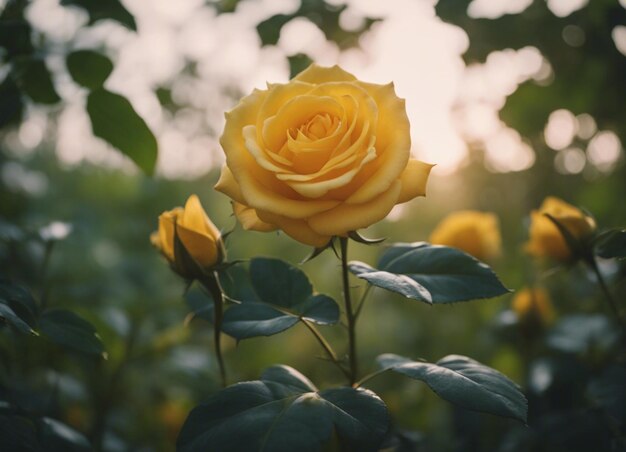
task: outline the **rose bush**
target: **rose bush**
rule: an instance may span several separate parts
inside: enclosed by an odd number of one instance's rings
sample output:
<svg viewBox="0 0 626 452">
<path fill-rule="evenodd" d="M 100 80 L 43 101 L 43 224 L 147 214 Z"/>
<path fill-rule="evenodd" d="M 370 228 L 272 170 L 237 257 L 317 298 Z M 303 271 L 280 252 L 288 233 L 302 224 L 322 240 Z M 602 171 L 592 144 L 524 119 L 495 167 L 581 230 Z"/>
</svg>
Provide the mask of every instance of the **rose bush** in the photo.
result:
<svg viewBox="0 0 626 452">
<path fill-rule="evenodd" d="M 175 249 L 175 236 L 176 234 L 189 254 L 202 268 L 209 269 L 224 260 L 224 248 L 220 232 L 210 220 L 196 195 L 191 195 L 187 200 L 184 208 L 178 207 L 162 213 L 159 217 L 159 229 L 151 235 L 151 241 L 162 253 L 178 272 L 186 276 L 182 263 L 177 260 Z"/>
<path fill-rule="evenodd" d="M 270 84 L 266 90 L 255 90 L 226 115 L 226 122 L 221 141 L 226 157 L 226 163 L 216 188 L 233 199 L 235 213 L 245 229 L 265 231 L 280 229 L 300 242 L 317 247 L 325 246 L 333 236 L 344 236 L 349 232 L 366 227 L 384 218 L 395 205 L 425 194 L 426 183 L 432 165 L 410 158 L 411 141 L 404 100 L 397 97 L 393 84 L 379 85 L 359 81 L 352 75 L 336 66 L 328 68 L 313 65 L 286 84 Z"/>
<path fill-rule="evenodd" d="M 573 259 L 573 253 L 562 234 L 554 223 L 544 214 L 548 214 L 566 228 L 575 240 L 584 240 L 592 235 L 596 228 L 595 220 L 576 207 L 556 197 L 546 197 L 539 209 L 531 211 L 530 239 L 525 246 L 526 252 L 536 257 L 547 257 L 562 261 Z"/>
<path fill-rule="evenodd" d="M 440 222 L 432 233 L 429 239 L 431 243 L 458 248 L 472 255 L 480 260 L 488 260 L 498 256 L 501 252 L 501 238 L 498 217 L 492 213 L 466 210 L 451 213 Z"/>
</svg>

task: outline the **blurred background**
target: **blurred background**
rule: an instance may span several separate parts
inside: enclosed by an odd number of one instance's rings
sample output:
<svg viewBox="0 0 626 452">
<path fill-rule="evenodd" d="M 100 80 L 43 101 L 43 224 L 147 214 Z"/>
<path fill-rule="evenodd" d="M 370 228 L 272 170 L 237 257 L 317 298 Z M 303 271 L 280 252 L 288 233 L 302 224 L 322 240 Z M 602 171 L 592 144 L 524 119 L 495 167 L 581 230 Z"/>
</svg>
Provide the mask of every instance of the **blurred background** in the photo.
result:
<svg viewBox="0 0 626 452">
<path fill-rule="evenodd" d="M 435 164 L 426 196 L 395 208 L 388 219 L 362 232 L 369 237 L 387 236 L 389 242 L 427 240 L 435 225 L 451 211 L 473 209 L 497 213 L 501 227 L 502 254 L 490 263 L 508 288 L 517 289 L 539 281 L 549 289 L 557 318 L 583 313 L 596 323 L 558 333 L 594 332 L 605 339 L 610 329 L 596 285 L 584 268 L 540 268 L 521 252 L 527 238 L 528 216 L 550 194 L 591 211 L 602 229 L 626 225 L 626 2 L 622 0 L 243 0 L 99 0 L 0 0 L 0 276 L 19 282 L 51 306 L 71 309 L 90 321 L 98 330 L 108 356 L 107 360 L 60 348 L 37 337 L 1 335 L 2 397 L 27 411 L 55 418 L 84 434 L 97 450 L 172 450 L 178 430 L 189 410 L 219 387 L 211 347 L 211 325 L 191 316 L 183 295 L 184 286 L 150 245 L 149 234 L 157 227 L 157 216 L 197 192 L 212 220 L 225 231 L 236 227 L 227 244 L 231 260 L 266 254 L 299 263 L 311 250 L 279 234 L 244 233 L 231 215 L 229 200 L 212 189 L 224 159 L 219 143 L 225 113 L 254 88 L 286 81 L 313 62 L 322 65 L 338 64 L 364 81 L 395 84 L 398 95 L 406 99 L 415 157 Z M 375 289 L 358 327 L 363 368 L 385 351 L 434 361 L 450 353 L 466 354 L 500 370 L 527 388 L 531 402 L 530 429 L 513 422 L 456 410 L 430 393 L 426 386 L 392 377 L 371 383 L 394 413 L 394 421 L 407 436 L 406 450 L 590 450 L 612 450 L 609 422 L 589 423 L 587 386 L 614 343 L 593 338 L 566 348 L 543 341 L 545 331 L 524 334 L 510 315 L 511 297 L 432 308 Z M 322 354 L 313 338 L 299 326 L 279 336 L 227 343 L 226 361 L 231 381 L 257 378 L 263 368 L 278 362 L 294 366 L 323 387 L 340 379 L 333 367 L 307 357 Z M 103 77 L 105 90 L 128 101 L 106 131 L 95 132 L 97 120 L 88 105 L 96 88 L 85 88 L 68 69 L 68 55 L 83 49 L 97 51 L 112 63 L 112 71 L 88 65 L 87 77 Z M 128 157 L 125 121 L 138 121 L 159 150 L 154 175 L 148 176 Z M 303 266 L 318 291 L 340 298 L 339 260 L 329 251 Z M 602 267 L 622 301 L 624 265 L 607 260 Z M 374 264 L 382 248 L 353 244 L 350 257 Z M 323 329 L 338 347 L 345 339 L 342 329 Z"/>
</svg>

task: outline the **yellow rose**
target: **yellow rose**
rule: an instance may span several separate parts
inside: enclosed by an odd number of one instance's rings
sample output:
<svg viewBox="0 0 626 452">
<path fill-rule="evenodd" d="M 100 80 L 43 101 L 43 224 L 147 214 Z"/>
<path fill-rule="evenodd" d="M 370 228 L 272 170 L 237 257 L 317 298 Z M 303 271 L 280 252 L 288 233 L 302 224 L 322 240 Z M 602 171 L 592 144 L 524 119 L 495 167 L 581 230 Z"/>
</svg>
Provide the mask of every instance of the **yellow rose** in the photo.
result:
<svg viewBox="0 0 626 452">
<path fill-rule="evenodd" d="M 327 244 L 332 236 L 344 236 L 349 232 L 364 228 L 384 218 L 395 205 L 425 194 L 425 187 L 432 165 L 410 158 L 410 135 L 404 100 L 397 97 L 392 84 L 379 85 L 362 82 L 337 66 L 326 68 L 312 65 L 287 84 L 273 84 L 262 90 L 255 90 L 226 115 L 226 122 L 221 141 L 226 157 L 226 164 L 215 188 L 234 200 L 234 212 L 245 229 L 267 231 L 279 228 L 299 242 L 318 247 Z"/>
<path fill-rule="evenodd" d="M 594 220 L 579 209 L 555 197 L 546 197 L 539 209 L 531 212 L 530 239 L 525 246 L 526 252 L 537 257 L 548 257 L 562 261 L 569 260 L 574 256 L 563 236 L 557 227 L 545 214 L 549 214 L 567 229 L 576 240 L 585 240 L 594 232 L 596 225 Z"/>
<path fill-rule="evenodd" d="M 549 295 L 547 291 L 540 287 L 535 287 L 531 288 L 525 288 L 515 294 L 512 303 L 512 308 L 520 320 L 525 322 L 530 321 L 538 321 L 545 325 L 551 324 L 555 318 L 555 312 Z"/>
<path fill-rule="evenodd" d="M 440 222 L 430 236 L 430 243 L 444 245 L 457 248 L 464 251 L 480 260 L 488 260 L 498 256 L 501 252 L 501 238 L 498 217 L 492 213 L 467 210 L 451 213 Z"/>
<path fill-rule="evenodd" d="M 186 271 L 182 262 L 176 259 L 175 248 L 175 232 L 190 256 L 204 269 L 209 269 L 222 261 L 225 254 L 220 232 L 208 217 L 196 195 L 191 195 L 187 200 L 184 208 L 178 207 L 163 213 L 159 216 L 159 229 L 151 235 L 151 241 L 172 264 L 177 272 L 184 276 L 192 276 Z"/>
</svg>

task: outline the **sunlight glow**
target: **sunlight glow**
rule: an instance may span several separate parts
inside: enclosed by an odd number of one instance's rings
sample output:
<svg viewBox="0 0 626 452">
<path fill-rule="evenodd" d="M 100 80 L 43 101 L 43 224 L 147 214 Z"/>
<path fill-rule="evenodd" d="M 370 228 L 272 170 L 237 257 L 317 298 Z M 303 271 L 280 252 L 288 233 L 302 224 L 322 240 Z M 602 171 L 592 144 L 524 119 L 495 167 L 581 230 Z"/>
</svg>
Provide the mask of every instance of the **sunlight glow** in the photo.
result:
<svg viewBox="0 0 626 452">
<path fill-rule="evenodd" d="M 124 4 L 135 15 L 139 32 L 133 33 L 113 21 L 102 21 L 85 28 L 87 16 L 80 8 L 60 6 L 59 0 L 34 0 L 27 12 L 38 30 L 61 45 L 70 43 L 78 48 L 101 48 L 117 63 L 105 87 L 126 97 L 155 133 L 161 149 L 157 166 L 159 173 L 168 178 L 193 178 L 222 163 L 223 157 L 218 140 L 224 123 L 223 112 L 232 108 L 240 98 L 255 88 L 264 88 L 266 82 L 281 83 L 288 81 L 289 69 L 286 56 L 304 52 L 321 65 L 340 64 L 360 79 L 377 83 L 394 82 L 398 95 L 406 99 L 407 110 L 411 123 L 412 151 L 417 158 L 437 164 L 435 173 L 446 174 L 465 164 L 467 157 L 467 141 L 486 150 L 492 170 L 513 171 L 527 168 L 534 160 L 534 151 L 499 119 L 498 111 L 520 84 L 529 79 L 548 80 L 552 75 L 550 65 L 535 47 L 491 52 L 484 63 L 466 67 L 462 55 L 470 44 L 463 29 L 443 22 L 435 14 L 435 1 L 396 0 L 393 5 L 375 0 L 347 0 L 348 7 L 342 14 L 340 23 L 349 28 L 359 27 L 366 16 L 385 19 L 361 37 L 361 47 L 341 52 L 336 44 L 327 41 L 319 28 L 307 19 L 292 20 L 283 28 L 277 46 L 261 47 L 255 24 L 279 13 L 293 13 L 301 3 L 297 0 L 242 0 L 233 13 L 219 15 L 202 0 L 156 1 L 124 0 Z M 84 108 L 86 91 L 71 81 L 61 54 L 47 62 L 54 71 L 57 88 L 66 104 L 59 117 L 56 148 L 59 156 L 66 165 L 75 165 L 85 160 L 136 171 L 127 159 L 93 136 Z M 501 3 L 484 0 L 474 0 L 468 9 L 477 17 L 523 11 L 531 2 L 527 0 Z M 171 85 L 171 97 L 176 104 L 186 107 L 174 114 L 160 105 L 154 89 Z M 26 121 L 19 138 L 25 148 L 37 146 L 42 139 L 41 134 Z M 507 143 L 501 157 L 496 155 L 494 142 Z M 185 70 L 190 62 L 195 68 L 195 73 Z"/>
<path fill-rule="evenodd" d="M 622 152 L 622 146 L 618 137 L 614 132 L 608 131 L 600 131 L 590 141 L 587 148 L 587 154 L 589 161 L 601 171 L 604 172 L 610 172 L 614 167 L 621 156 Z"/>
</svg>

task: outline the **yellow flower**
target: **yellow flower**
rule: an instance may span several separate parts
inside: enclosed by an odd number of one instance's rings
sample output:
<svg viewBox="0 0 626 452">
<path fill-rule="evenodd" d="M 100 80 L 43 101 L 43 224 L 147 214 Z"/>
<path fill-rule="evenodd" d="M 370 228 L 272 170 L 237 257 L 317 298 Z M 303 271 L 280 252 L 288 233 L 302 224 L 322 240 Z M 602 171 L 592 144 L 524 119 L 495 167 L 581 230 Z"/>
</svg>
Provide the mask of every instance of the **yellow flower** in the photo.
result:
<svg viewBox="0 0 626 452">
<path fill-rule="evenodd" d="M 501 252 L 501 238 L 498 219 L 496 214 L 469 210 L 451 213 L 440 222 L 430 236 L 430 243 L 455 247 L 468 253 L 480 260 L 488 260 L 498 256 Z"/>
<path fill-rule="evenodd" d="M 404 100 L 397 97 L 392 84 L 379 85 L 362 82 L 337 66 L 326 68 L 312 65 L 287 84 L 271 84 L 264 90 L 255 90 L 226 115 L 226 122 L 221 141 L 227 159 L 216 188 L 234 200 L 235 214 L 246 229 L 266 231 L 279 228 L 298 241 L 313 246 L 323 246 L 334 236 L 344 236 L 349 232 L 366 227 L 384 218 L 395 205 L 425 194 L 425 187 L 432 165 L 410 158 L 411 141 Z"/>
<path fill-rule="evenodd" d="M 558 228 L 545 214 L 549 214 L 569 231 L 574 238 L 580 241 L 586 239 L 594 232 L 596 225 L 594 220 L 579 209 L 555 197 L 547 197 L 543 202 L 540 208 L 531 212 L 530 239 L 525 246 L 526 252 L 537 257 L 548 257 L 565 262 L 573 258 L 572 252 Z"/>
<path fill-rule="evenodd" d="M 220 232 L 208 217 L 196 195 L 191 195 L 187 200 L 184 208 L 178 207 L 163 213 L 159 216 L 159 229 L 151 235 L 151 241 L 173 265 L 176 270 L 184 276 L 192 276 L 186 271 L 180 257 L 177 261 L 175 250 L 175 232 L 188 253 L 201 267 L 208 269 L 221 262 L 225 254 Z"/>
<path fill-rule="evenodd" d="M 535 287 L 531 288 L 525 288 L 517 292 L 514 297 L 512 303 L 512 309 L 518 316 L 521 321 L 538 321 L 543 324 L 547 325 L 553 322 L 555 318 L 555 312 L 551 301 L 548 292 L 544 289 L 540 287 Z"/>
</svg>

